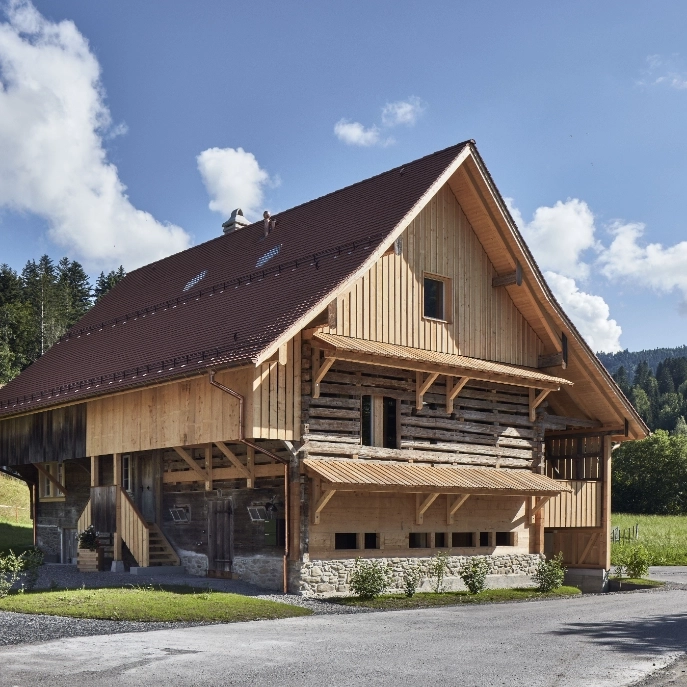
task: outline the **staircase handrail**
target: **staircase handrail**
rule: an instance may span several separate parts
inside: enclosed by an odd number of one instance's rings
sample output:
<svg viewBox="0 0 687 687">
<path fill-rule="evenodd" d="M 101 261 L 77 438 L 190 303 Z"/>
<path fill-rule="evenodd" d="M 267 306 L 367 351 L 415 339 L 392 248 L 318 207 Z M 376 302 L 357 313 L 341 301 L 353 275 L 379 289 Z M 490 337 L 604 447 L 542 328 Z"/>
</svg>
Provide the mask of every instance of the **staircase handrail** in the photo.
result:
<svg viewBox="0 0 687 687">
<path fill-rule="evenodd" d="M 120 487 L 119 490 L 119 495 L 121 507 L 121 535 L 124 542 L 140 567 L 149 567 L 149 539 L 150 527 L 127 492 Z"/>
</svg>

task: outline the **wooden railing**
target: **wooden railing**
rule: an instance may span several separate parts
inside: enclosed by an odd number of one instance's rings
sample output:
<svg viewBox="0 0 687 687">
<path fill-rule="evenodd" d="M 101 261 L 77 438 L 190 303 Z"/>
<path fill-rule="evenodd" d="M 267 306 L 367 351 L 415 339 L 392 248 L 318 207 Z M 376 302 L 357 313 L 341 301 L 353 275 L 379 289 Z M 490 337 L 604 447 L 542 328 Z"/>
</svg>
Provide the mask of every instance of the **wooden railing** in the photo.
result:
<svg viewBox="0 0 687 687">
<path fill-rule="evenodd" d="M 84 531 L 92 524 L 91 507 L 91 503 L 90 499 L 89 499 L 84 510 L 80 516 L 77 523 L 77 532 L 79 533 Z"/>
<path fill-rule="evenodd" d="M 120 503 L 121 531 L 122 539 L 140 567 L 147 567 L 151 564 L 149 558 L 150 544 L 150 530 L 149 526 L 127 493 L 120 487 L 118 497 Z"/>
</svg>

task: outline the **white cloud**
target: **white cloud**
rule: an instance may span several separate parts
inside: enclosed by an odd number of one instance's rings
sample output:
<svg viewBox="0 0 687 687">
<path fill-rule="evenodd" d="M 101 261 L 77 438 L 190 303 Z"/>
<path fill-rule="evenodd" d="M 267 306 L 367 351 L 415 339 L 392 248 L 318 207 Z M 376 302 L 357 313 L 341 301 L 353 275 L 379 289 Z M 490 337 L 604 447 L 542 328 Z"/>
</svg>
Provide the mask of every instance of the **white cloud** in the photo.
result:
<svg viewBox="0 0 687 687">
<path fill-rule="evenodd" d="M 683 90 L 687 89 L 687 73 L 681 64 L 681 61 L 677 55 L 666 58 L 658 54 L 648 56 L 646 60 L 647 66 L 641 73 L 641 78 L 637 81 L 638 85 L 647 86 L 651 86 L 658 85 L 667 86 L 676 90 Z"/>
<path fill-rule="evenodd" d="M 211 198 L 209 205 L 210 209 L 228 217 L 234 209 L 241 208 L 246 216 L 253 219 L 261 212 L 265 187 L 279 185 L 279 178 L 271 179 L 268 173 L 261 168 L 255 156 L 239 147 L 235 149 L 231 148 L 210 148 L 197 155 L 197 165 L 205 186 Z"/>
<path fill-rule="evenodd" d="M 71 252 L 89 267 L 107 268 L 122 264 L 129 269 L 186 248 L 191 239 L 180 227 L 159 222 L 150 214 L 133 207 L 126 194 L 126 188 L 119 178 L 116 166 L 109 162 L 103 143 L 105 137 L 122 134 L 124 126 L 112 127 L 110 113 L 105 104 L 99 64 L 85 38 L 71 21 L 54 23 L 44 18 L 28 0 L 12 0 L 4 6 L 5 21 L 0 22 L 0 191 L 0 207 L 36 214 L 48 220 L 50 239 Z"/>
<path fill-rule="evenodd" d="M 547 270 L 545 277 L 555 296 L 587 342 L 594 351 L 615 352 L 622 350 L 620 343 L 622 329 L 615 320 L 610 318 L 610 310 L 608 305 L 601 296 L 589 294 L 579 290 L 575 280 Z"/>
<path fill-rule="evenodd" d="M 343 118 L 335 124 L 334 131 L 337 138 L 348 145 L 352 145 L 364 147 L 368 147 L 381 144 L 386 145 L 393 142 L 391 138 L 384 141 L 381 139 L 380 130 L 377 126 L 367 128 L 358 122 L 352 122 Z"/>
<path fill-rule="evenodd" d="M 407 100 L 387 103 L 382 110 L 382 121 L 384 126 L 391 127 L 402 124 L 410 126 L 414 125 L 425 109 L 425 106 L 421 99 L 415 96 L 410 96 Z"/>
<path fill-rule="evenodd" d="M 687 240 L 668 247 L 655 243 L 642 246 L 639 241 L 644 232 L 645 226 L 639 223 L 625 223 L 617 222 L 610 227 L 614 237 L 609 247 L 603 251 L 599 259 L 602 273 L 609 279 L 629 279 L 634 283 L 667 293 L 677 289 L 681 292 L 685 300 L 687 300 Z"/>
<path fill-rule="evenodd" d="M 532 221 L 528 223 L 524 221 L 518 209 L 513 206 L 512 199 L 506 199 L 510 211 L 521 230 L 540 267 L 571 277 L 585 279 L 589 274 L 589 265 L 581 260 L 582 254 L 590 248 L 600 250 L 595 238 L 594 216 L 586 202 L 576 199 L 569 199 L 565 202 L 559 201 L 552 207 L 541 206 L 535 211 Z"/>
</svg>

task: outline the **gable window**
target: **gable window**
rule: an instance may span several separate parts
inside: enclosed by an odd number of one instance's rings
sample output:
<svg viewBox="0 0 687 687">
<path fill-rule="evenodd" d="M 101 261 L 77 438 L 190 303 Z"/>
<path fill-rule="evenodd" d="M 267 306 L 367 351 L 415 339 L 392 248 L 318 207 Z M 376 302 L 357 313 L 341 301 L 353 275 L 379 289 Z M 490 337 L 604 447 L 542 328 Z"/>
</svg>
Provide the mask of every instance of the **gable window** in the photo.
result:
<svg viewBox="0 0 687 687">
<path fill-rule="evenodd" d="M 387 448 L 399 448 L 398 441 L 397 421 L 398 417 L 398 402 L 396 398 L 366 395 L 362 397 L 361 410 L 361 436 L 362 444 L 366 446 L 375 446 Z"/>
<path fill-rule="evenodd" d="M 451 306 L 451 279 L 437 275 L 425 274 L 423 285 L 423 315 L 425 318 L 448 322 L 450 320 Z"/>
<path fill-rule="evenodd" d="M 51 500 L 64 499 L 65 495 L 51 480 L 46 477 L 43 473 L 39 472 L 39 498 L 42 500 Z M 64 475 L 63 464 L 56 462 L 42 463 L 42 468 L 54 478 L 58 482 L 63 485 L 64 483 L 63 479 Z"/>
</svg>

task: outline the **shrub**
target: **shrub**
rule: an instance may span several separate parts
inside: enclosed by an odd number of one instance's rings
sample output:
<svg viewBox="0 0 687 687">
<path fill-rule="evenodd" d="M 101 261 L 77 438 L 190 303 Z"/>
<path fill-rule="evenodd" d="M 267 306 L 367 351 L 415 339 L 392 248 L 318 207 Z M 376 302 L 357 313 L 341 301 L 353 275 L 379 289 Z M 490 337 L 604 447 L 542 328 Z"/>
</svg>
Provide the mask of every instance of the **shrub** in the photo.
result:
<svg viewBox="0 0 687 687">
<path fill-rule="evenodd" d="M 642 544 L 633 546 L 625 546 L 621 547 L 617 554 L 616 575 L 620 578 L 627 576 L 631 578 L 642 578 L 646 576 L 649 566 L 651 562 L 649 553 Z"/>
<path fill-rule="evenodd" d="M 486 579 L 489 567 L 487 561 L 481 557 L 474 557 L 461 568 L 459 575 L 471 594 L 476 594 L 482 591 L 486 588 Z"/>
<path fill-rule="evenodd" d="M 23 570 L 24 562 L 21 555 L 17 556 L 11 549 L 7 554 L 0 554 L 0 598 L 6 597 L 20 578 Z"/>
<path fill-rule="evenodd" d="M 21 555 L 24 575 L 24 585 L 26 589 L 30 591 L 33 590 L 38 580 L 39 574 L 39 568 L 43 565 L 44 559 L 43 553 L 38 548 L 34 548 L 26 551 Z"/>
<path fill-rule="evenodd" d="M 362 599 L 370 600 L 377 597 L 385 591 L 388 585 L 388 566 L 382 565 L 379 561 L 363 562 L 359 557 L 356 561 L 355 568 L 350 577 L 350 586 L 355 595 Z"/>
<path fill-rule="evenodd" d="M 403 588 L 405 596 L 409 598 L 413 597 L 416 592 L 422 577 L 421 573 L 419 569 L 406 569 L 403 574 Z"/>
<path fill-rule="evenodd" d="M 78 533 L 79 548 L 82 549 L 96 550 L 100 545 L 95 528 L 92 524 L 82 532 Z"/>
<path fill-rule="evenodd" d="M 439 593 L 443 592 L 444 578 L 448 570 L 448 560 L 449 556 L 448 552 L 437 552 L 433 557 L 429 565 L 429 572 L 430 576 L 433 580 L 433 588 L 435 593 Z"/>
<path fill-rule="evenodd" d="M 550 592 L 560 587 L 563 583 L 566 570 L 563 564 L 563 555 L 560 553 L 552 558 L 540 560 L 535 572 L 532 577 L 537 584 L 539 592 Z"/>
</svg>

